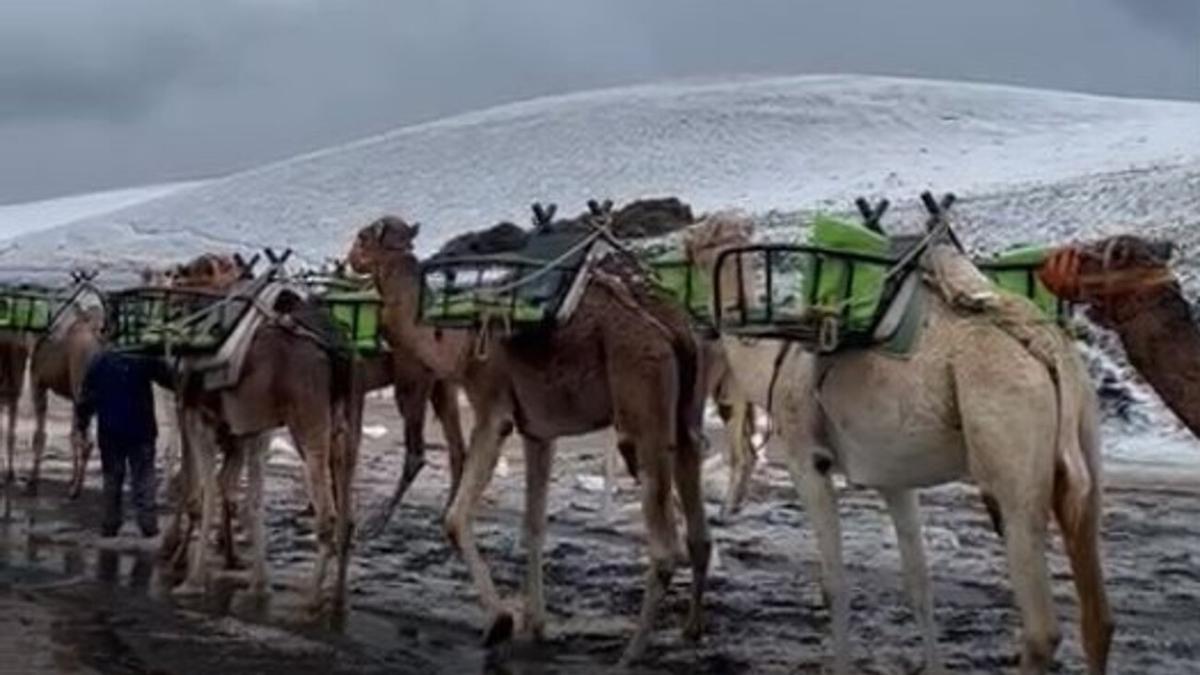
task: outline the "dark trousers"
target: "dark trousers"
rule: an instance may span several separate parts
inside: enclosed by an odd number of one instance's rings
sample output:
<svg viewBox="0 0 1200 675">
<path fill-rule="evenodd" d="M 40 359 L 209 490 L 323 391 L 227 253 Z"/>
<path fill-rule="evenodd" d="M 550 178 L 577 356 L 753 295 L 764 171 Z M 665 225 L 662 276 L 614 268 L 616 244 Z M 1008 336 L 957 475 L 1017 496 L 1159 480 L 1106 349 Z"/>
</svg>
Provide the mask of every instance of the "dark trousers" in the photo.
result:
<svg viewBox="0 0 1200 675">
<path fill-rule="evenodd" d="M 123 522 L 122 493 L 127 471 L 130 478 L 132 498 L 136 511 L 137 523 L 143 534 L 152 535 L 158 533 L 157 514 L 155 500 L 156 481 L 155 468 L 155 443 L 151 441 L 135 444 L 108 443 L 100 445 L 103 479 L 104 513 L 101 532 L 107 536 L 115 535 Z"/>
</svg>

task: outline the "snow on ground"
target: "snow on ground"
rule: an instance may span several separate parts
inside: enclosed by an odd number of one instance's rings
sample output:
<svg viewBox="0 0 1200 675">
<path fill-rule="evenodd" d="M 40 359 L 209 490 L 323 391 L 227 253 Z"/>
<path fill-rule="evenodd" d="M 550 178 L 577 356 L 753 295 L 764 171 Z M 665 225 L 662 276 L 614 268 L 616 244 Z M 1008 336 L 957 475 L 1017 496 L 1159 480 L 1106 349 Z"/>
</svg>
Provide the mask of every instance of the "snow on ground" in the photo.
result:
<svg viewBox="0 0 1200 675">
<path fill-rule="evenodd" d="M 913 230 L 923 217 L 915 196 L 921 189 L 956 192 L 959 234 L 975 249 L 988 252 L 1018 242 L 1059 242 L 1129 230 L 1172 237 L 1182 248 L 1179 270 L 1191 298 L 1200 292 L 1200 104 L 1112 98 L 1001 86 L 862 76 L 809 76 L 646 85 L 532 100 L 418 125 L 182 189 L 128 193 L 133 204 L 120 209 L 122 193 L 94 197 L 95 212 L 63 225 L 91 198 L 0 208 L 0 266 L 8 276 L 33 267 L 62 268 L 79 262 L 126 269 L 209 250 L 252 250 L 261 246 L 291 246 L 308 263 L 343 254 L 355 229 L 386 211 L 423 223 L 420 253 L 463 231 L 509 219 L 524 223 L 531 201 L 555 201 L 569 214 L 590 198 L 677 195 L 700 210 L 737 206 L 757 214 L 763 239 L 792 239 L 815 210 L 845 211 L 857 195 L 891 198 L 895 204 L 884 224 L 894 231 Z M 1094 359 L 1099 371 L 1119 379 L 1133 404 L 1108 416 L 1124 456 L 1185 457 L 1192 444 L 1111 345 Z"/>
<path fill-rule="evenodd" d="M 0 242 L 24 235 L 87 218 L 92 218 L 202 184 L 198 181 L 170 183 L 90 193 L 26 203 L 0 205 Z"/>
</svg>

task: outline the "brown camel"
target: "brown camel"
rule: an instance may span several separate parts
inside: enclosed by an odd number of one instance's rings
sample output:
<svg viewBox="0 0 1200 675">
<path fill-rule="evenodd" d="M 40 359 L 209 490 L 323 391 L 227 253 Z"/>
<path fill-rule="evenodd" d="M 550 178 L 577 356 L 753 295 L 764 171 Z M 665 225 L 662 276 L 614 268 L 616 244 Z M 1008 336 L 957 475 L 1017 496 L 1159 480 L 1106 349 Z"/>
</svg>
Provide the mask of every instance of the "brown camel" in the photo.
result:
<svg viewBox="0 0 1200 675">
<path fill-rule="evenodd" d="M 348 258 L 355 272 L 371 274 L 383 299 L 389 343 L 405 345 L 439 377 L 463 382 L 475 416 L 462 482 L 446 517 L 447 536 L 468 567 L 489 618 L 484 643 L 491 645 L 509 640 L 516 630 L 538 638 L 545 622 L 542 569 L 547 497 L 556 438 L 615 426 L 626 457 L 636 457 L 651 559 L 638 627 L 622 658 L 627 663 L 643 653 L 674 568 L 676 536 L 671 500 L 673 478 L 686 514 L 688 547 L 693 571 L 691 605 L 684 635 L 697 639 L 702 631 L 702 601 L 711 547 L 701 499 L 699 438 L 703 405 L 698 348 L 684 311 L 656 293 L 621 256 L 609 255 L 595 268 L 570 320 L 550 331 L 509 337 L 466 330 L 438 330 L 416 324 L 419 268 L 412 245 L 419 228 L 389 215 L 359 231 Z M 478 503 L 493 474 L 503 441 L 515 430 L 521 435 L 526 462 L 526 506 L 523 536 L 528 554 L 523 608 L 518 625 L 500 597 L 475 542 L 473 522 Z"/>
<path fill-rule="evenodd" d="M 5 409 L 6 432 L 5 437 L 7 460 L 5 479 L 5 484 L 12 484 L 16 481 L 15 464 L 16 429 L 19 404 L 23 391 L 30 350 L 28 337 L 21 334 L 13 334 L 0 337 L 0 406 Z"/>
<path fill-rule="evenodd" d="M 207 392 L 181 363 L 182 375 L 178 392 L 188 499 L 182 502 L 198 501 L 200 539 L 190 555 L 187 577 L 175 591 L 182 594 L 202 592 L 208 579 L 206 534 L 211 532 L 219 490 L 215 469 L 218 451 L 225 456 L 220 483 L 227 497 L 234 491 L 242 461 L 249 467 L 248 508 L 254 561 L 251 571 L 251 589 L 258 593 L 266 592 L 267 582 L 263 500 L 265 459 L 270 432 L 286 426 L 306 464 L 306 484 L 315 511 L 318 557 L 312 587 L 312 605 L 320 606 L 329 564 L 336 555 L 338 565 L 333 600 L 338 608 L 343 604 L 353 530 L 352 486 L 361 426 L 361 393 L 351 352 L 339 340 L 339 333 L 326 312 L 290 290 L 284 290 L 270 309 L 268 319 L 254 334 L 239 379 L 232 388 Z M 217 289 L 204 284 L 229 283 L 229 277 L 189 277 L 185 271 L 177 281 L 181 287 Z M 190 536 L 180 530 L 186 507 L 178 513 L 163 546 L 186 545 Z"/>
<path fill-rule="evenodd" d="M 405 451 L 403 467 L 394 490 L 383 506 L 375 511 L 362 528 L 361 535 L 368 539 L 382 533 L 409 488 L 425 465 L 425 440 L 424 436 L 426 403 L 431 405 L 442 426 L 449 457 L 451 483 L 446 508 L 452 501 L 461 479 L 465 446 L 458 402 L 460 389 L 454 382 L 437 378 L 433 371 L 421 363 L 413 352 L 400 342 L 388 339 L 387 324 L 380 326 L 386 348 L 384 352 L 360 360 L 359 377 L 365 393 L 391 386 L 393 390 L 393 401 L 404 424 L 404 441 Z M 346 260 L 332 259 L 320 270 L 301 275 L 301 278 L 358 282 L 348 273 Z"/>
<path fill-rule="evenodd" d="M 1039 275 L 1049 290 L 1068 301 L 1089 305 L 1088 316 L 1098 324 L 1114 331 L 1119 337 L 1131 364 L 1153 388 L 1169 408 L 1196 436 L 1200 435 L 1200 336 L 1190 307 L 1169 267 L 1174 248 L 1170 242 L 1145 240 L 1134 236 L 1124 235 L 1062 248 L 1050 256 Z"/>
<path fill-rule="evenodd" d="M 35 417 L 35 429 L 32 441 L 33 466 L 28 487 L 31 494 L 37 492 L 46 440 L 46 423 L 49 391 L 73 403 L 78 397 L 87 367 L 93 357 L 102 347 L 104 339 L 105 312 L 101 293 L 90 285 L 80 287 L 46 334 L 36 341 L 30 360 L 30 372 L 31 394 Z M 93 445 L 86 435 L 86 430 L 73 429 L 71 437 L 72 453 L 72 475 L 68 494 L 71 499 L 77 499 L 82 490 Z"/>
<path fill-rule="evenodd" d="M 991 283 L 958 250 L 935 240 L 920 262 L 934 280 L 929 287 L 929 314 L 914 353 L 904 360 L 861 348 L 820 356 L 776 339 L 725 338 L 726 352 L 736 374 L 753 394 L 765 382 L 775 382 L 770 413 L 777 424 L 777 437 L 817 535 L 825 589 L 832 616 L 836 672 L 848 672 L 850 661 L 848 634 L 849 604 L 832 472 L 842 472 L 852 483 L 875 488 L 884 498 L 896 530 L 906 586 L 922 631 L 926 671 L 941 671 L 918 509 L 917 488 L 970 479 L 995 500 L 1004 520 L 1010 579 L 1023 622 L 1021 673 L 1048 673 L 1060 636 L 1045 558 L 1046 519 L 1052 511 L 1060 523 L 1080 602 L 1084 650 L 1092 673 L 1106 672 L 1112 627 L 1099 554 L 1100 468 L 1097 404 L 1084 366 L 1065 333 L 1044 320 L 1038 309 L 1024 298 L 995 293 Z M 712 274 L 720 251 L 749 243 L 753 225 L 743 214 L 714 214 L 688 234 L 689 255 Z M 754 290 L 731 263 L 721 269 L 722 297 L 755 298 Z M 958 307 L 966 299 L 976 311 Z"/>
</svg>

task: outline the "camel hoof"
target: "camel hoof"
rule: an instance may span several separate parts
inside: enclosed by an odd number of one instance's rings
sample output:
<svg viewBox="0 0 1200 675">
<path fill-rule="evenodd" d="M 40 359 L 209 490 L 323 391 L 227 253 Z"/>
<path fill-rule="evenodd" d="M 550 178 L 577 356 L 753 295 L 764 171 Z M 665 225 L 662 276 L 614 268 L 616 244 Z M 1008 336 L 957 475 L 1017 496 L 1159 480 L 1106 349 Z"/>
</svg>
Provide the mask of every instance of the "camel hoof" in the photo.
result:
<svg viewBox="0 0 1200 675">
<path fill-rule="evenodd" d="M 78 487 L 72 487 L 68 494 L 68 501 L 76 501 L 80 498 L 82 491 L 82 487 L 76 486 Z"/>
<path fill-rule="evenodd" d="M 5 484 L 11 484 L 15 482 L 16 478 L 15 473 L 9 470 L 5 477 Z"/>
<path fill-rule="evenodd" d="M 511 640 L 514 629 L 514 621 L 512 615 L 508 612 L 501 612 L 494 619 L 485 634 L 484 639 L 484 647 L 491 648 Z"/>
<path fill-rule="evenodd" d="M 30 481 L 26 486 L 25 491 L 25 495 L 29 497 L 34 497 L 38 496 L 39 490 L 39 484 L 34 481 Z"/>
</svg>

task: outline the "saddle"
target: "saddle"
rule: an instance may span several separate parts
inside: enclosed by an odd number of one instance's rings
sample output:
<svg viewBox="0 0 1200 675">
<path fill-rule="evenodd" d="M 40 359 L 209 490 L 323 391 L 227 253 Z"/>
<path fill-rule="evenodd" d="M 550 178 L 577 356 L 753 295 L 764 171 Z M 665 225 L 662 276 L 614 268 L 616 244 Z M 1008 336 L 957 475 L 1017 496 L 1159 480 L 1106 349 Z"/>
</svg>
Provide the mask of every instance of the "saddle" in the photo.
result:
<svg viewBox="0 0 1200 675">
<path fill-rule="evenodd" d="M 588 211 L 575 218 L 554 220 L 556 207 L 533 204 L 533 228 L 527 230 L 508 222 L 453 238 L 421 266 L 420 322 L 444 328 L 482 328 L 499 322 L 509 333 L 525 330 L 546 330 L 568 319 L 579 301 L 594 266 L 614 251 L 627 251 L 627 241 L 657 236 L 684 228 L 694 222 L 690 208 L 673 198 L 635 201 L 613 212 L 611 202 L 589 201 Z"/>
<path fill-rule="evenodd" d="M 717 263 L 717 280 L 743 279 L 735 288 L 716 287 L 720 330 L 749 337 L 769 337 L 795 341 L 811 351 L 826 354 L 843 350 L 873 348 L 899 357 L 910 353 L 919 339 L 930 292 L 935 289 L 959 308 L 984 300 L 967 297 L 980 291 L 973 285 L 967 293 L 935 272 L 929 280 L 921 272 L 927 252 L 936 245 L 951 245 L 979 278 L 989 292 L 1011 293 L 1033 300 L 1051 320 L 1064 318 L 1069 309 L 1042 285 L 1035 274 L 1045 258 L 1045 248 L 1023 247 L 991 259 L 970 261 L 962 253 L 962 247 L 943 217 L 955 198 L 949 194 L 938 204 L 928 192 L 921 196 L 930 214 L 925 234 L 888 236 L 879 225 L 879 219 L 888 206 L 885 200 L 873 209 L 862 198 L 857 202 L 864 221 L 859 224 L 820 215 L 812 222 L 805 245 L 773 244 L 738 247 L 723 252 Z"/>
</svg>

